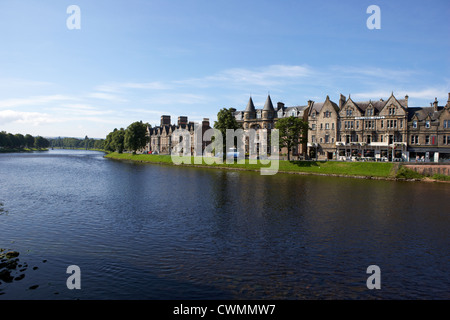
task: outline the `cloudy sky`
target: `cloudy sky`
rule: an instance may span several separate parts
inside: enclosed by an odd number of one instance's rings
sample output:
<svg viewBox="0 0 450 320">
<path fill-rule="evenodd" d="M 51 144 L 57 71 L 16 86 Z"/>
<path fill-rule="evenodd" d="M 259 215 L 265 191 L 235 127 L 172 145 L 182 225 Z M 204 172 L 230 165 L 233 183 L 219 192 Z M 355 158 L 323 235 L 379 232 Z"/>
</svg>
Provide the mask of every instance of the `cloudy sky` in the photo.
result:
<svg viewBox="0 0 450 320">
<path fill-rule="evenodd" d="M 253 97 L 256 107 L 262 107 L 269 92 L 274 103 L 281 101 L 288 106 L 306 105 L 308 100 L 323 102 L 328 94 L 333 101 L 338 101 L 340 93 L 358 100 L 388 98 L 392 92 L 399 97 L 409 96 L 410 106 L 426 106 L 437 97 L 441 105 L 445 105 L 450 89 L 450 2 L 446 0 L 414 1 L 355 0 L 351 1 L 321 0 L 314 1 L 288 0 L 119 0 L 112 1 L 56 0 L 27 1 L 1 0 L 0 8 L 0 131 L 36 135 L 104 138 L 108 132 L 139 120 L 157 125 L 162 114 L 172 115 L 173 123 L 179 115 L 184 115 L 194 122 L 206 117 L 213 121 L 221 107 L 244 109 L 249 97 Z M 380 7 L 380 29 L 368 29 L 367 20 L 373 21 L 372 12 L 366 13 L 370 4 Z M 70 5 L 78 5 L 79 13 L 67 10 Z M 80 29 L 68 28 L 72 26 L 79 22 Z"/>
</svg>

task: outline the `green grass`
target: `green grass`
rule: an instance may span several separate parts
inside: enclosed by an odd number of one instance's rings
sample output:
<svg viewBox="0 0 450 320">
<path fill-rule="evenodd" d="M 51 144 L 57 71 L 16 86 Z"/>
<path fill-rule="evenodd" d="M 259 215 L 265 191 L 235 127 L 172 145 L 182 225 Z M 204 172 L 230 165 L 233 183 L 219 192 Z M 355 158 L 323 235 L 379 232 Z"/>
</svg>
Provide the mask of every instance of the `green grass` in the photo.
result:
<svg viewBox="0 0 450 320">
<path fill-rule="evenodd" d="M 389 177 L 393 167 L 393 163 L 358 162 L 315 161 L 286 161 L 280 160 L 278 172 L 283 172 L 321 174 L 352 176 L 381 177 Z M 120 154 L 116 153 L 111 153 L 104 156 L 107 158 L 165 164 L 174 164 L 170 155 L 149 155 L 141 154 L 135 155 L 127 153 Z M 188 163 L 183 165 L 188 165 L 207 166 L 221 168 L 228 168 L 246 170 L 255 170 L 259 171 L 262 168 L 269 168 L 271 164 L 261 164 L 258 160 L 258 164 L 250 164 L 247 159 L 245 164 L 230 164 L 225 163 L 221 164 L 209 164 L 205 163 L 205 159 L 190 157 L 185 157 Z"/>
<path fill-rule="evenodd" d="M 450 176 L 445 175 L 441 174 L 434 174 L 431 178 L 436 180 L 445 181 L 450 181 Z"/>
</svg>

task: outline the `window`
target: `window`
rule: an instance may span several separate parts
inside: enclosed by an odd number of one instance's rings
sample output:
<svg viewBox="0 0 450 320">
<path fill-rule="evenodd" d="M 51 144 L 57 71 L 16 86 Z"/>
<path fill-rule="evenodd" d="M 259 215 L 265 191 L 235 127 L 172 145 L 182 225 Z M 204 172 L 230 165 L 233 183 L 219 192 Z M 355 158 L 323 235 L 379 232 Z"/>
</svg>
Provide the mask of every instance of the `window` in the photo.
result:
<svg viewBox="0 0 450 320">
<path fill-rule="evenodd" d="M 320 130 L 324 129 L 323 128 L 323 123 L 321 123 L 320 126 Z"/>
<path fill-rule="evenodd" d="M 400 124 L 400 128 L 403 128 L 403 120 L 399 120 Z"/>
<path fill-rule="evenodd" d="M 325 113 L 324 111 L 324 117 L 327 118 L 331 117 L 331 112 L 330 111 L 326 111 Z"/>
<path fill-rule="evenodd" d="M 385 127 L 384 126 L 384 122 L 385 121 L 381 120 L 381 128 Z"/>
<path fill-rule="evenodd" d="M 417 128 L 417 120 L 413 120 L 413 128 Z"/>
<path fill-rule="evenodd" d="M 325 125 L 325 129 L 327 129 L 328 131 L 329 127 L 329 123 L 326 123 Z"/>
<path fill-rule="evenodd" d="M 359 129 L 359 121 L 356 121 L 356 128 Z"/>
<path fill-rule="evenodd" d="M 389 115 L 395 115 L 395 108 L 393 107 L 394 108 L 389 108 Z"/>
<path fill-rule="evenodd" d="M 325 135 L 325 143 L 329 143 L 329 135 L 327 135 L 329 134 Z"/>
<path fill-rule="evenodd" d="M 368 109 L 366 112 L 366 116 L 373 116 L 374 112 L 373 114 L 373 109 Z"/>
<path fill-rule="evenodd" d="M 419 136 L 417 135 L 412 135 L 411 138 L 411 144 L 419 144 Z"/>
<path fill-rule="evenodd" d="M 352 109 L 347 109 L 346 112 L 346 116 L 348 117 L 352 116 Z"/>
<path fill-rule="evenodd" d="M 332 124 L 332 130 L 336 129 L 335 128 L 335 124 L 333 122 Z"/>
<path fill-rule="evenodd" d="M 445 128 L 449 128 L 450 126 L 450 120 L 444 120 L 443 123 L 443 127 Z"/>
<path fill-rule="evenodd" d="M 322 137 L 321 139 L 320 137 L 320 143 L 324 142 L 323 141 Z"/>
<path fill-rule="evenodd" d="M 311 126 L 311 130 L 316 130 L 316 124 L 312 124 Z"/>
<path fill-rule="evenodd" d="M 430 144 L 430 138 L 431 137 L 427 136 L 425 138 L 425 144 L 428 144 L 426 145 Z"/>
<path fill-rule="evenodd" d="M 430 120 L 426 120 L 425 125 L 426 128 L 430 128 Z"/>
<path fill-rule="evenodd" d="M 383 142 L 383 135 L 381 135 L 380 138 L 380 142 Z"/>
<path fill-rule="evenodd" d="M 315 135 L 313 135 L 312 134 L 311 139 L 314 144 L 316 142 L 316 138 Z"/>
</svg>

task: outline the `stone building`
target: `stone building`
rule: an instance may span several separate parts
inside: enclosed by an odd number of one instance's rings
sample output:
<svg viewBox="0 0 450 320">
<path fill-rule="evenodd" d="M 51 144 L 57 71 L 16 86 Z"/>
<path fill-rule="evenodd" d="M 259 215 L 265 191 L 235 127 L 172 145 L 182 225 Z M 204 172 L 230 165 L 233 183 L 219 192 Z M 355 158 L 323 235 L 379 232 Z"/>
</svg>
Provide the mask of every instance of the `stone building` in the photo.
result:
<svg viewBox="0 0 450 320">
<path fill-rule="evenodd" d="M 308 141 L 307 145 L 308 149 L 308 155 L 310 159 L 316 159 L 320 160 L 325 159 L 331 159 L 335 158 L 336 148 L 336 143 L 338 135 L 339 111 L 338 105 L 327 96 L 325 101 L 322 103 L 317 103 L 313 101 L 308 101 L 308 108 L 309 112 L 307 120 L 311 129 L 308 133 Z"/>
<path fill-rule="evenodd" d="M 188 122 L 188 117 L 184 116 L 179 117 L 176 125 L 171 123 L 171 116 L 167 115 L 163 115 L 159 126 L 153 128 L 149 127 L 147 129 L 147 133 L 149 140 L 145 151 L 156 154 L 170 154 L 174 142 L 172 135 L 175 130 L 180 129 L 184 129 L 189 132 L 191 141 L 191 155 L 194 155 L 195 147 L 195 137 L 196 129 L 198 135 L 202 135 L 198 138 L 201 140 L 205 131 L 211 128 L 208 118 L 204 118 L 201 125 L 193 122 Z M 201 147 L 199 146 L 196 155 L 201 155 L 207 144 L 207 142 L 201 141 Z"/>
<path fill-rule="evenodd" d="M 269 137 L 270 133 L 270 130 L 274 128 L 276 123 L 279 119 L 292 116 L 301 118 L 305 121 L 307 121 L 308 111 L 308 106 L 297 106 L 285 107 L 285 103 L 278 102 L 275 109 L 269 94 L 262 109 L 258 109 L 256 108 L 251 97 L 250 97 L 246 107 L 244 110 L 237 111 L 233 112 L 237 122 L 241 124 L 244 130 L 254 129 L 257 133 L 266 128 Z M 306 142 L 295 147 L 291 150 L 291 154 L 295 157 L 299 157 L 306 153 Z M 248 153 L 249 149 L 249 141 L 246 139 L 245 146 L 245 152 Z M 282 148 L 281 154 L 286 154 L 287 152 L 286 148 Z M 266 152 L 270 154 L 269 148 Z"/>
<path fill-rule="evenodd" d="M 430 107 L 412 108 L 408 106 L 408 95 L 403 99 L 397 99 L 393 94 L 386 100 L 354 101 L 351 97 L 347 99 L 341 94 L 338 106 L 327 97 L 324 103 L 307 102 L 310 107 L 308 119 L 311 130 L 308 134 L 308 154 L 310 159 L 325 160 L 360 160 L 395 161 L 413 161 L 417 159 L 428 161 L 448 160 L 450 156 L 450 94 L 446 106 L 439 106 L 436 98 Z"/>
<path fill-rule="evenodd" d="M 407 160 L 407 132 L 408 110 L 408 96 L 403 99 L 397 99 L 392 93 L 388 100 L 368 101 L 357 102 L 352 100 L 350 96 L 341 108 L 339 115 L 339 139 L 337 145 L 337 160 L 357 158 L 379 159 L 388 160 L 398 159 Z"/>
<path fill-rule="evenodd" d="M 429 107 L 415 108 L 410 108 L 408 114 L 408 133 L 409 131 L 408 148 L 410 161 L 432 161 L 436 162 L 440 160 L 450 160 L 450 92 L 446 106 L 438 106 L 437 97 Z"/>
</svg>

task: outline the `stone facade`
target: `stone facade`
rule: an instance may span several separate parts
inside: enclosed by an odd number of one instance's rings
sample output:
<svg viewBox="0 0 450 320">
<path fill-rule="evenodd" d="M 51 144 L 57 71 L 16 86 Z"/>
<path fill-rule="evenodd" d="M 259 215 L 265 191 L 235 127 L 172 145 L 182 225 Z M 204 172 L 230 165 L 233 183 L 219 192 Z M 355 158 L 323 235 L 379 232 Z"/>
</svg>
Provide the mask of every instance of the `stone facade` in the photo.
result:
<svg viewBox="0 0 450 320">
<path fill-rule="evenodd" d="M 195 130 L 201 126 L 201 129 L 196 133 L 201 135 L 200 139 L 202 138 L 205 131 L 211 128 L 209 122 L 209 118 L 204 118 L 201 125 L 192 122 L 188 122 L 188 118 L 185 116 L 180 116 L 176 125 L 171 124 L 171 117 L 167 115 L 163 115 L 159 126 L 153 128 L 149 127 L 147 129 L 147 134 L 149 141 L 145 149 L 145 152 L 157 154 L 170 154 L 173 145 L 172 136 L 173 132 L 178 129 L 184 129 L 189 132 L 191 141 L 191 155 L 197 155 L 201 155 L 206 146 L 207 143 L 202 141 L 197 151 L 197 154 L 195 154 Z"/>
<path fill-rule="evenodd" d="M 292 116 L 301 118 L 305 121 L 307 121 L 308 111 L 308 106 L 297 106 L 285 107 L 284 103 L 278 101 L 277 106 L 275 109 L 270 96 L 269 94 L 262 109 L 256 109 L 251 96 L 245 109 L 240 111 L 234 111 L 234 115 L 238 123 L 240 123 L 245 131 L 251 129 L 255 129 L 257 134 L 263 130 L 267 130 L 267 136 L 270 136 L 271 129 L 275 128 L 275 124 L 279 119 Z M 306 142 L 295 147 L 291 150 L 291 154 L 296 158 L 300 157 L 306 153 Z M 249 149 L 249 143 L 247 139 L 245 142 L 245 152 L 248 153 Z M 282 147 L 281 154 L 287 154 L 288 150 Z M 266 153 L 270 154 L 270 149 L 268 149 Z"/>
<path fill-rule="evenodd" d="M 321 103 L 317 103 L 313 101 L 308 101 L 309 110 L 308 121 L 310 128 L 308 135 L 308 154 L 310 159 L 332 159 L 335 157 L 336 147 L 336 143 L 338 135 L 339 112 L 339 108 L 337 104 L 330 100 L 329 96 L 327 96 L 325 102 Z"/>
<path fill-rule="evenodd" d="M 436 161 L 450 159 L 450 94 L 446 107 L 438 106 L 437 99 L 430 107 L 416 108 L 408 108 L 408 95 L 403 99 L 398 99 L 392 94 L 387 100 L 354 101 L 351 97 L 347 99 L 341 95 L 338 106 L 327 98 L 324 103 L 309 102 L 311 107 L 308 119 L 311 129 L 308 136 L 308 154 L 310 159 L 327 160 L 354 160 L 358 159 L 384 161 Z"/>
<path fill-rule="evenodd" d="M 408 145 L 410 160 L 427 160 L 434 161 L 441 159 L 450 160 L 450 92 L 446 106 L 438 106 L 437 98 L 429 107 L 417 108 L 410 108 L 409 113 L 408 130 L 409 134 Z"/>
</svg>

